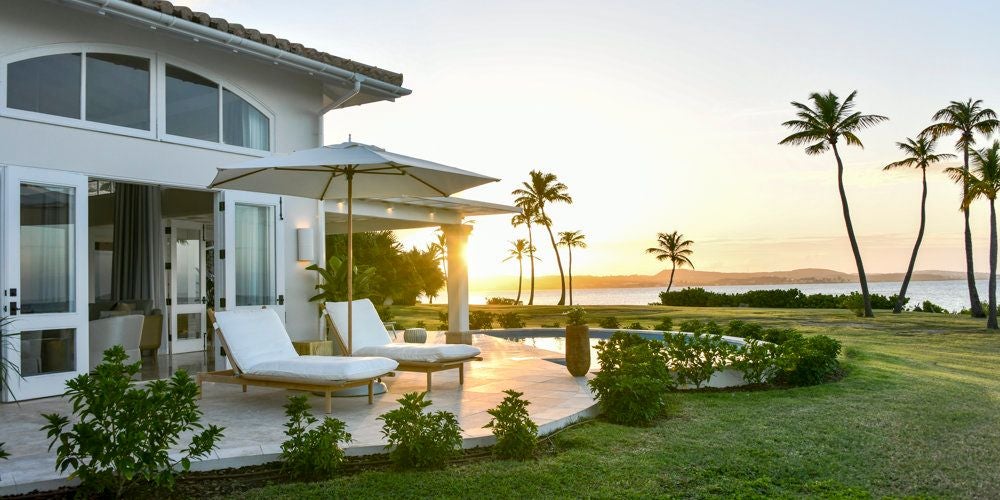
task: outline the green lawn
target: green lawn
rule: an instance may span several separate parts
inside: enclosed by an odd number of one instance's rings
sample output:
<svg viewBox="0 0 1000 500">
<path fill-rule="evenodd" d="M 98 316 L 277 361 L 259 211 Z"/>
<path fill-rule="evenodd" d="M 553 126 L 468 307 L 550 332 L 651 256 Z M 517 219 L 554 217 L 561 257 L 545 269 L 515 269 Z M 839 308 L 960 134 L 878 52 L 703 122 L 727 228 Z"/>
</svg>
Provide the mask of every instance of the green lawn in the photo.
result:
<svg viewBox="0 0 1000 500">
<path fill-rule="evenodd" d="M 588 308 L 595 318 L 613 314 L 625 322 L 637 320 L 652 326 L 665 314 L 675 319 L 753 320 L 775 326 L 793 326 L 807 333 L 824 333 L 844 342 L 843 362 L 849 373 L 842 381 L 814 387 L 771 391 L 676 394 L 676 412 L 650 428 L 628 428 L 595 421 L 559 433 L 554 440 L 558 453 L 527 463 L 488 461 L 432 472 L 366 472 L 321 483 L 278 486 L 249 492 L 249 498 L 418 497 L 713 497 L 866 496 L 1000 497 L 1000 334 L 985 332 L 983 322 L 960 316 L 907 313 L 898 317 L 882 311 L 875 320 L 863 320 L 846 311 L 724 309 L 624 306 Z M 560 307 L 489 307 L 529 315 L 528 326 L 561 321 Z M 398 309 L 397 316 L 408 324 L 420 319 L 436 325 L 438 305 Z"/>
</svg>

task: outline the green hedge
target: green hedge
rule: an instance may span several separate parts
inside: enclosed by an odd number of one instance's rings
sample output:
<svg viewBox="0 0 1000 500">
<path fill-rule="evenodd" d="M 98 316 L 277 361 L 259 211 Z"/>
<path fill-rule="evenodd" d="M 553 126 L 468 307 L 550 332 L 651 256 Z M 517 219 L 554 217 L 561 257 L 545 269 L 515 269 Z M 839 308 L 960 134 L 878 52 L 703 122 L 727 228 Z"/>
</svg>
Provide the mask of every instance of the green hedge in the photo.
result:
<svg viewBox="0 0 1000 500">
<path fill-rule="evenodd" d="M 760 308 L 792 308 L 833 309 L 848 308 L 857 293 L 847 294 L 806 294 L 798 289 L 780 290 L 755 290 L 739 293 L 722 293 L 708 291 L 702 288 L 688 288 L 669 292 L 661 292 L 659 296 L 662 305 L 697 307 L 739 307 L 744 306 Z M 873 309 L 893 309 L 897 295 L 887 296 L 872 293 L 871 297 Z"/>
</svg>

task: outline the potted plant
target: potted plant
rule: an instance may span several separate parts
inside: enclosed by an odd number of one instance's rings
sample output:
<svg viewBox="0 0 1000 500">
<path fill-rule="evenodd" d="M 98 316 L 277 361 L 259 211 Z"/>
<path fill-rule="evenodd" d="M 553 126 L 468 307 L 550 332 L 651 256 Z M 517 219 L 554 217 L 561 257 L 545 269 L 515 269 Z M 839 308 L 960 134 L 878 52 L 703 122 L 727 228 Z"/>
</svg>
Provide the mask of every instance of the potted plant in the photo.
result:
<svg viewBox="0 0 1000 500">
<path fill-rule="evenodd" d="M 568 371 L 575 377 L 583 376 L 588 373 L 591 362 L 589 335 L 589 328 L 587 324 L 587 312 L 581 307 L 572 307 L 566 312 L 567 320 L 567 325 L 565 329 L 566 337 L 566 353 L 565 358 Z"/>
</svg>

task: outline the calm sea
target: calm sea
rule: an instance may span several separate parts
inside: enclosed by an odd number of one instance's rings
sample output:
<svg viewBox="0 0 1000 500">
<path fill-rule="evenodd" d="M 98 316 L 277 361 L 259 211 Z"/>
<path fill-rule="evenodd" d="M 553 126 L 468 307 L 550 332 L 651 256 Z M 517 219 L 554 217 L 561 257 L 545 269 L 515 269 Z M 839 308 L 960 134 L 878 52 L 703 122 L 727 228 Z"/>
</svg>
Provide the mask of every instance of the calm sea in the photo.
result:
<svg viewBox="0 0 1000 500">
<path fill-rule="evenodd" d="M 928 300 L 950 311 L 957 311 L 969 306 L 967 283 L 961 280 L 949 281 L 915 281 L 910 283 L 907 292 L 911 305 Z M 579 289 L 573 292 L 574 303 L 584 305 L 644 305 L 660 301 L 658 295 L 666 287 L 651 287 L 647 288 L 613 288 Z M 704 286 L 706 290 L 726 293 L 743 292 L 751 290 L 780 289 L 797 288 L 807 294 L 821 293 L 832 294 L 842 294 L 860 290 L 859 285 L 855 283 L 834 283 L 830 284 L 747 285 L 731 286 Z M 488 297 L 503 297 L 514 298 L 517 290 L 476 290 L 470 292 L 470 303 L 483 305 Z M 900 282 L 878 282 L 869 284 L 870 292 L 888 296 L 899 292 Z M 554 304 L 558 301 L 560 290 L 535 290 L 535 304 Z M 979 280 L 977 284 L 981 300 L 986 301 L 987 280 Z M 522 294 L 522 301 L 527 301 L 527 289 Z"/>
</svg>

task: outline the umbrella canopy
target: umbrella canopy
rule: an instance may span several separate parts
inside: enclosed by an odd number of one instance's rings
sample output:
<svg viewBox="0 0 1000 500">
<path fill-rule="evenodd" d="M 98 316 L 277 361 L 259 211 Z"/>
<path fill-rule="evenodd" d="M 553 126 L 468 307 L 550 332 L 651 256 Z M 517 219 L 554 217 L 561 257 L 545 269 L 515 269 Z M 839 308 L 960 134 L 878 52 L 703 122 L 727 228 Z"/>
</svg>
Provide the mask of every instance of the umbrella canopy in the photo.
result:
<svg viewBox="0 0 1000 500">
<path fill-rule="evenodd" d="M 460 191 L 499 180 L 491 177 L 429 161 L 389 152 L 375 146 L 352 142 L 327 146 L 251 160 L 226 168 L 220 168 L 210 187 L 276 194 L 324 200 L 338 200 L 348 198 L 347 179 L 349 174 L 354 175 L 352 198 L 377 198 L 407 196 L 448 196 Z"/>
<path fill-rule="evenodd" d="M 425 160 L 388 152 L 375 146 L 352 142 L 338 144 L 251 160 L 226 168 L 220 168 L 210 187 L 328 200 L 346 199 L 348 212 L 348 243 L 347 268 L 353 271 L 353 215 L 352 202 L 354 198 L 388 198 L 406 196 L 447 196 L 466 189 L 499 180 L 491 177 Z M 347 272 L 348 316 L 348 356 L 353 353 L 353 272 Z"/>
</svg>

